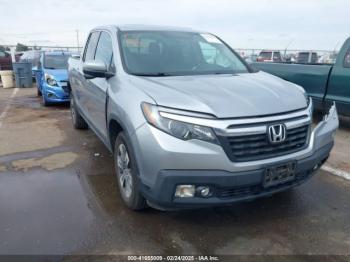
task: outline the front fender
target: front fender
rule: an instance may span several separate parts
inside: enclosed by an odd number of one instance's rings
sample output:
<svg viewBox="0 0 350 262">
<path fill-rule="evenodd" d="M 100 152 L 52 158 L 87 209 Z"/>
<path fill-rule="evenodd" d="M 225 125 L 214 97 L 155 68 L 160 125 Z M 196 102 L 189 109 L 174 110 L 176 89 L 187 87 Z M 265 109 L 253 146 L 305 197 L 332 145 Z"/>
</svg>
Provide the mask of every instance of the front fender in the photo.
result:
<svg viewBox="0 0 350 262">
<path fill-rule="evenodd" d="M 335 134 L 337 129 L 339 125 L 339 120 L 337 112 L 335 103 L 333 103 L 333 104 L 326 115 L 324 116 L 322 121 L 314 128 L 311 139 L 312 139 L 314 144 L 314 148 L 315 150 L 319 149 L 328 144 L 334 141 Z"/>
</svg>

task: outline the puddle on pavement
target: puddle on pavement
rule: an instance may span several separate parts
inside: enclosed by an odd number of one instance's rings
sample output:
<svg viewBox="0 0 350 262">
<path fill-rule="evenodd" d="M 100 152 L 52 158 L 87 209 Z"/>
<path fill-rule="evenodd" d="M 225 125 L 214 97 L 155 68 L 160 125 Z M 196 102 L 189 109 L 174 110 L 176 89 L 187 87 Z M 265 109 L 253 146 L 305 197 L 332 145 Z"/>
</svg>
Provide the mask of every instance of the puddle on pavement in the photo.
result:
<svg viewBox="0 0 350 262">
<path fill-rule="evenodd" d="M 45 169 L 49 171 L 56 169 L 67 167 L 67 166 L 72 164 L 78 157 L 79 156 L 75 153 L 71 152 L 61 152 L 63 153 L 58 153 L 50 155 L 46 157 L 40 158 L 33 158 L 17 160 L 12 162 L 12 166 L 17 172 L 17 170 L 26 171 L 31 168 L 38 167 L 44 168 Z"/>
<path fill-rule="evenodd" d="M 25 174 L 20 175 L 14 172 L 9 172 L 0 175 L 0 208 L 1 212 L 0 233 L 0 254 L 62 254 L 76 249 L 84 245 L 95 226 L 95 218 L 88 206 L 85 195 L 80 185 L 79 179 L 71 172 L 52 171 L 49 173 L 44 170 L 39 169 L 30 171 Z"/>
</svg>

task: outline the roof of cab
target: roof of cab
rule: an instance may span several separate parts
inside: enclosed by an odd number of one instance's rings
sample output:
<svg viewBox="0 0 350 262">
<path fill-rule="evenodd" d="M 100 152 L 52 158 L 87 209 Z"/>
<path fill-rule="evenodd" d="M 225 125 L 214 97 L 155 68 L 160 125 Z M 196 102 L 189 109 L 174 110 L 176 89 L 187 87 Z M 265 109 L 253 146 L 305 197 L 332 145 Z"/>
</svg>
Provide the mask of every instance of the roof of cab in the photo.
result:
<svg viewBox="0 0 350 262">
<path fill-rule="evenodd" d="M 57 55 L 57 56 L 60 55 L 69 55 L 72 53 L 70 52 L 65 51 L 61 50 L 63 51 L 45 51 L 45 55 L 54 55 L 52 56 Z"/>
<path fill-rule="evenodd" d="M 104 29 L 111 29 L 125 31 L 170 31 L 189 32 L 199 32 L 189 28 L 182 27 L 168 26 L 146 25 L 127 24 L 123 25 L 114 25 L 100 26 L 93 29 L 93 30 Z"/>
</svg>

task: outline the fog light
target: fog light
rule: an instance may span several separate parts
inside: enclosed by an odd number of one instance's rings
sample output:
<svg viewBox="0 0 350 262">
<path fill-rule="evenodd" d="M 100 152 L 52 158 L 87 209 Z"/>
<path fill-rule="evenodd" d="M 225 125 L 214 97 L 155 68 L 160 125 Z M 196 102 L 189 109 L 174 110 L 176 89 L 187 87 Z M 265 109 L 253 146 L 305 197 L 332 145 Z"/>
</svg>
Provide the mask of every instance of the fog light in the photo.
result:
<svg viewBox="0 0 350 262">
<path fill-rule="evenodd" d="M 209 196 L 211 192 L 210 193 L 210 188 L 206 186 L 202 186 L 197 188 L 197 192 L 203 197 L 207 197 Z"/>
<path fill-rule="evenodd" d="M 313 170 L 317 170 L 319 166 L 319 164 L 316 164 L 313 168 Z"/>
<path fill-rule="evenodd" d="M 190 197 L 194 197 L 195 191 L 195 186 L 193 185 L 179 185 L 176 187 L 175 196 L 175 197 L 179 197 L 183 198 Z"/>
</svg>

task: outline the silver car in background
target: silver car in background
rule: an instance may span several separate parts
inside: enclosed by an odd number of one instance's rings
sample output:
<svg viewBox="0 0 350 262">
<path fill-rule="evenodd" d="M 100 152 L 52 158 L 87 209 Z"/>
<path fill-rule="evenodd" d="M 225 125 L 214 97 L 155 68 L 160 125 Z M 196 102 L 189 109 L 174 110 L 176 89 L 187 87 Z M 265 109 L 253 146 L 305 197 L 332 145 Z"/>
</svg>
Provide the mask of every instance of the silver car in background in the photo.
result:
<svg viewBox="0 0 350 262">
<path fill-rule="evenodd" d="M 312 129 L 312 102 L 301 87 L 266 73 L 254 71 L 224 42 L 212 34 L 180 28 L 125 25 L 94 28 L 90 33 L 80 60 L 71 59 L 69 67 L 69 84 L 72 92 L 71 109 L 73 124 L 78 130 L 90 127 L 114 155 L 115 167 L 121 196 L 128 207 L 137 211 L 149 205 L 158 208 L 167 209 L 203 207 L 226 204 L 270 195 L 301 184 L 312 176 L 327 159 L 333 146 L 334 135 L 338 125 L 338 118 L 335 106 L 331 106 L 328 113 L 316 127 Z"/>
</svg>

